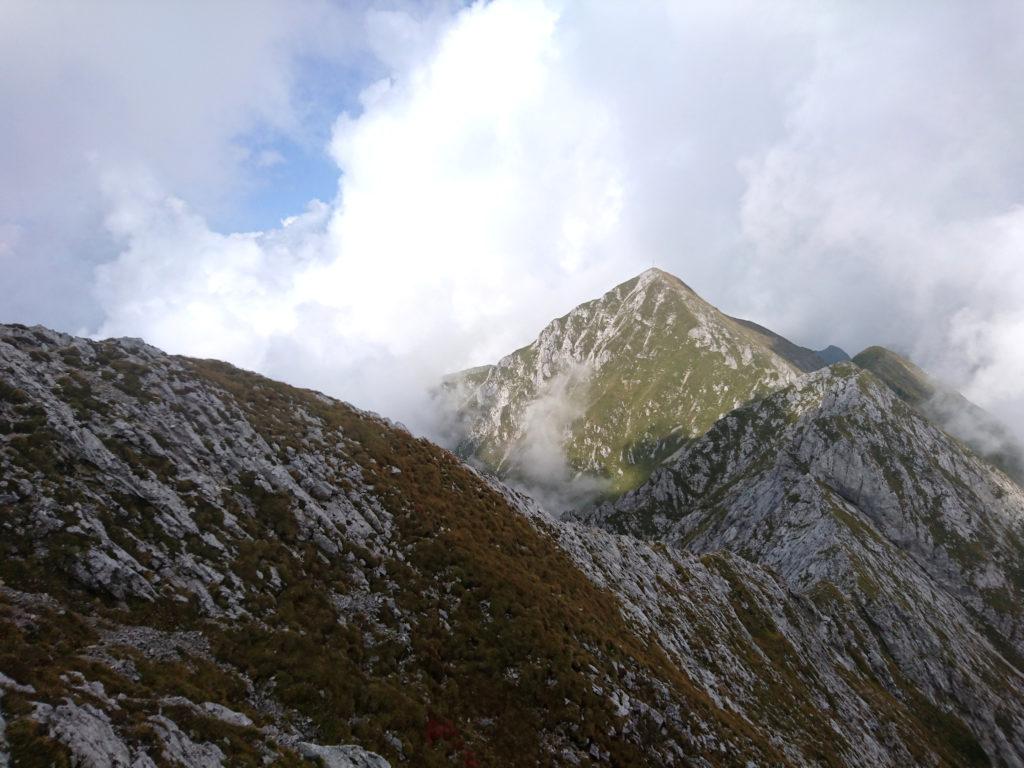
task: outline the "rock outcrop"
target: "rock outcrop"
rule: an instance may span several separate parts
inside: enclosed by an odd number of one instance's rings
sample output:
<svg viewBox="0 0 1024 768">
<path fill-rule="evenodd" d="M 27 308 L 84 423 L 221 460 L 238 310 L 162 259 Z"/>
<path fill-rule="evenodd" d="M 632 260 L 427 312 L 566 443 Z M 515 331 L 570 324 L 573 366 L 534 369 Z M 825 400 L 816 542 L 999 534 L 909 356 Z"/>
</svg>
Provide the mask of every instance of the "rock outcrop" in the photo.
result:
<svg viewBox="0 0 1024 768">
<path fill-rule="evenodd" d="M 1017 485 L 903 402 L 889 386 L 849 363 L 819 372 L 725 417 L 701 438 L 684 447 L 635 492 L 581 515 L 594 524 L 697 554 L 731 552 L 778 575 L 787 588 L 814 602 L 823 616 L 822 629 L 844 645 L 850 667 L 871 669 L 880 685 L 963 720 L 991 760 L 1012 766 L 1024 762 L 1021 608 L 1024 586 L 1024 494 Z"/>
</svg>

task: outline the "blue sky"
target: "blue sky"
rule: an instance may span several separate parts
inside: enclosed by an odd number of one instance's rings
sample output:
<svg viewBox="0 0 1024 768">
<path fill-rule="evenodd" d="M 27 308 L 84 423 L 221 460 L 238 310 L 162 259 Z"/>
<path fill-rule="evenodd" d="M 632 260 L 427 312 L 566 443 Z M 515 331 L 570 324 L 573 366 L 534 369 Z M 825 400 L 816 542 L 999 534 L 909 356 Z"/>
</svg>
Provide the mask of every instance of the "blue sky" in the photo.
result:
<svg viewBox="0 0 1024 768">
<path fill-rule="evenodd" d="M 322 147 L 296 144 L 284 138 L 258 146 L 259 152 L 273 152 L 282 159 L 271 166 L 254 171 L 251 187 L 242 193 L 229 211 L 209 219 L 212 227 L 223 231 L 250 231 L 277 227 L 283 218 L 303 208 L 310 198 L 329 200 L 334 196 L 338 182 L 338 169 Z"/>
<path fill-rule="evenodd" d="M 340 113 L 360 114 L 359 94 L 374 77 L 385 76 L 371 62 L 329 61 L 319 58 L 299 58 L 294 97 L 302 114 L 301 134 L 297 136 L 285 135 L 262 127 L 237 139 L 237 143 L 253 154 L 255 160 L 249 164 L 249 182 L 235 199 L 227 200 L 224 212 L 216 212 L 210 219 L 211 226 L 220 231 L 251 231 L 277 227 L 282 219 L 302 210 L 311 199 L 330 200 L 336 195 L 339 178 L 339 168 L 328 152 L 332 126 Z"/>
</svg>

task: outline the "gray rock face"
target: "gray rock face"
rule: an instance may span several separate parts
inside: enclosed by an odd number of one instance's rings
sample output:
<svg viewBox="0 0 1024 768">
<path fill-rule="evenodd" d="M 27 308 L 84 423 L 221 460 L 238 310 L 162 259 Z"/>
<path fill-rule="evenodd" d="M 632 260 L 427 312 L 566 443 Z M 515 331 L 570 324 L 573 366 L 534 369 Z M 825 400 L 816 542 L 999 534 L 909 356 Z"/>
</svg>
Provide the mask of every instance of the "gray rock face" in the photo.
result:
<svg viewBox="0 0 1024 768">
<path fill-rule="evenodd" d="M 51 736 L 67 746 L 77 764 L 86 768 L 129 768 L 132 764 L 132 756 L 128 747 L 114 731 L 108 715 L 103 711 L 88 704 L 80 706 L 70 700 L 58 706 L 38 705 L 33 717 L 47 726 Z"/>
<path fill-rule="evenodd" d="M 229 566 L 253 540 L 246 517 L 268 513 L 256 507 L 261 501 L 278 516 L 282 530 L 317 547 L 322 557 L 339 555 L 342 546 L 359 547 L 363 557 L 348 560 L 353 589 L 338 604 L 372 624 L 387 602 L 369 594 L 366 559 L 385 554 L 402 557 L 390 544 L 391 518 L 364 483 L 356 463 L 342 464 L 323 442 L 322 425 L 313 415 L 297 411 L 289 415 L 305 428 L 301 452 L 266 442 L 225 393 L 199 380 L 189 364 L 137 342 L 92 343 L 43 329 L 0 328 L 0 538 L 18 545 L 18 555 L 34 558 L 84 588 L 118 602 L 194 605 L 209 619 L 238 620 L 250 617 L 244 604 L 258 591 L 272 599 L 286 586 L 276 565 L 267 562 L 248 585 Z M 171 764 L 206 768 L 232 762 L 220 745 L 198 739 L 159 711 L 169 706 L 201 720 L 216 720 L 242 734 L 256 725 L 250 716 L 216 701 L 195 702 L 179 695 L 131 705 L 152 712 L 142 727 L 159 746 L 152 755 L 125 736 L 120 702 L 77 671 L 61 676 L 69 699 L 34 703 L 34 721 L 81 766 L 149 766 L 155 757 Z M 135 684 L 143 680 L 135 661 L 124 659 L 123 647 L 157 664 L 189 664 L 213 659 L 209 640 L 198 631 L 173 632 L 146 626 L 105 624 L 89 653 Z M 0 580 L 0 597 L 32 606 L 23 621 L 30 625 L 38 610 L 59 609 L 51 597 L 5 591 Z M 262 738 L 268 759 L 299 737 L 294 718 Z M 43 694 L 0 671 L 0 687 L 30 702 Z M 274 701 L 253 694 L 281 718 L 288 716 Z"/>
<path fill-rule="evenodd" d="M 203 710 L 217 719 L 228 724 L 241 727 L 248 727 L 253 725 L 253 721 L 248 716 L 230 709 L 214 702 L 205 702 L 202 706 Z"/>
<path fill-rule="evenodd" d="M 296 745 L 300 753 L 306 757 L 320 760 L 326 768 L 390 768 L 390 764 L 381 756 L 353 745 L 324 746 L 303 742 Z"/>
<path fill-rule="evenodd" d="M 772 760 L 785 765 L 818 765 L 823 756 L 820 744 L 828 744 L 827 755 L 841 765 L 870 767 L 927 764 L 970 764 L 972 755 L 960 755 L 922 728 L 920 705 L 906 699 L 906 692 L 894 685 L 891 690 L 879 686 L 878 672 L 857 662 L 863 657 L 884 659 L 885 648 L 869 635 L 856 635 L 849 630 L 849 617 L 837 624 L 816 602 L 790 588 L 776 573 L 727 551 L 700 556 L 661 543 L 610 533 L 586 524 L 552 521 L 527 497 L 506 488 L 510 500 L 554 537 L 588 578 L 619 596 L 624 614 L 639 633 L 655 635 L 663 649 L 707 699 L 785 738 L 775 741 L 779 752 Z M 644 708 L 644 703 L 622 698 L 615 700 L 625 713 Z M 709 733 L 703 746 L 712 753 L 724 745 Z M 802 712 L 827 712 L 825 719 L 798 714 Z M 950 738 L 962 736 L 962 730 L 947 734 Z"/>
<path fill-rule="evenodd" d="M 35 693 L 35 689 L 30 686 L 20 684 L 5 674 L 0 671 L 0 690 L 4 689 L 20 693 L 29 694 Z"/>
<path fill-rule="evenodd" d="M 225 507 L 222 495 L 242 478 L 260 496 L 287 496 L 296 500 L 286 515 L 294 517 L 299 535 L 314 541 L 328 553 L 342 537 L 379 553 L 389 531 L 389 517 L 362 484 L 359 474 L 351 465 L 343 479 L 350 488 L 340 493 L 325 479 L 338 477 L 338 468 L 314 428 L 305 439 L 311 449 L 283 460 L 278 448 L 267 443 L 221 392 L 197 385 L 188 364 L 144 345 L 91 345 L 42 329 L 25 332 L 25 343 L 40 344 L 59 351 L 29 355 L 10 343 L 0 343 L 4 384 L 30 404 L 41 425 L 33 440 L 59 443 L 64 466 L 89 468 L 76 500 L 69 505 L 57 504 L 47 493 L 48 479 L 31 465 L 18 466 L 9 455 L 0 457 L 0 467 L 32 514 L 16 532 L 29 537 L 44 537 L 59 529 L 68 546 L 82 551 L 65 565 L 70 575 L 84 586 L 117 598 L 197 600 L 208 616 L 242 616 L 243 587 L 223 571 L 222 560 L 232 552 L 226 540 L 239 537 L 238 513 Z M 124 520 L 138 519 L 141 514 L 152 514 L 153 536 L 147 541 L 116 531 Z M 201 527 L 194 517 L 197 505 L 209 510 L 220 522 Z M 141 380 L 153 382 L 155 393 L 144 390 Z M 295 413 L 296 420 L 313 421 L 309 414 Z M 141 470 L 133 463 L 145 457 Z"/>
<path fill-rule="evenodd" d="M 700 439 L 683 448 L 641 488 L 582 517 L 608 529 L 638 535 L 698 554 L 730 551 L 771 570 L 791 590 L 813 602 L 825 619 L 822 626 L 848 647 L 844 654 L 850 666 L 865 665 L 894 693 L 911 683 L 933 706 L 962 718 L 992 760 L 1013 766 L 1024 762 L 1024 677 L 1021 673 L 1021 601 L 1024 596 L 1020 565 L 1024 560 L 1024 495 L 1015 484 L 909 408 L 870 374 L 846 365 L 810 375 L 789 388 L 727 416 Z"/>
<path fill-rule="evenodd" d="M 162 757 L 172 763 L 193 768 L 221 768 L 226 756 L 216 744 L 196 743 L 169 719 L 160 715 L 149 718 L 149 722 L 153 725 L 163 744 Z"/>
</svg>

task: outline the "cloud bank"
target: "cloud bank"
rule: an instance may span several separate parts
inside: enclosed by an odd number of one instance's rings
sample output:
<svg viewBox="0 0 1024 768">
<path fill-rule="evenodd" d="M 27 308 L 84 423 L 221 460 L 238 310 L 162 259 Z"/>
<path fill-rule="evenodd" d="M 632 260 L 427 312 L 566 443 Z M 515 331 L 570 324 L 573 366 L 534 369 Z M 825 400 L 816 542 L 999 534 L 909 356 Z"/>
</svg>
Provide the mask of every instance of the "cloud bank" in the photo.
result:
<svg viewBox="0 0 1024 768">
<path fill-rule="evenodd" d="M 102 227 L 106 202 L 99 192 L 101 179 L 112 170 L 150 176 L 218 221 L 235 218 L 273 155 L 273 141 L 282 137 L 296 145 L 319 141 L 308 118 L 315 106 L 303 84 L 303 60 L 314 56 L 338 78 L 367 58 L 358 3 L 335 6 L 323 0 L 280 3 L 269 0 L 225 0 L 214 3 L 129 3 L 107 0 L 82 3 L 59 0 L 44 5 L 28 0 L 5 0 L 0 7 L 0 226 L 0 269 L 12 287 L 1 300 L 6 320 L 43 321 L 73 330 L 102 323 L 103 312 L 89 292 L 94 268 L 117 254 L 117 245 Z"/>
<path fill-rule="evenodd" d="M 450 369 L 485 362 L 530 340 L 546 321 L 654 263 L 678 275 L 730 314 L 748 316 L 807 346 L 843 345 L 851 354 L 872 343 L 891 344 L 1024 431 L 1024 142 L 1024 105 L 1018 86 L 1024 63 L 1024 9 L 1017 3 L 714 3 L 610 4 L 498 0 L 426 16 L 398 7 L 359 9 L 352 48 L 367 51 L 373 75 L 334 123 L 328 149 L 339 175 L 336 197 L 311 203 L 272 231 L 218 232 L 205 193 L 173 168 L 178 157 L 224 162 L 238 124 L 167 149 L 169 161 L 138 167 L 100 158 L 91 172 L 100 180 L 104 237 L 114 250 L 83 269 L 93 286 L 90 330 L 102 335 L 137 335 L 172 351 L 221 358 L 339 396 L 430 431 L 422 391 Z M 254 78 L 255 98 L 229 97 L 224 115 L 260 115 L 280 131 L 301 131 L 302 117 L 290 105 L 292 60 L 285 53 Z M 27 258 L 16 217 L 0 216 L 0 259 Z M 288 25 L 287 40 L 312 39 L 309 25 Z M 62 205 L 47 188 L 27 196 Z"/>
<path fill-rule="evenodd" d="M 187 204 L 131 177 L 107 178 L 108 229 L 125 248 L 117 259 L 98 268 L 100 302 L 105 316 L 99 335 L 142 334 L 154 344 L 227 359 L 291 380 L 310 384 L 420 426 L 426 386 L 451 368 L 496 355 L 520 343 L 539 317 L 562 310 L 569 280 L 573 298 L 604 289 L 621 277 L 621 258 L 604 247 L 619 222 L 622 191 L 619 160 L 604 155 L 615 150 L 614 123 L 608 107 L 578 90 L 559 66 L 558 14 L 540 3 L 501 3 L 471 8 L 459 14 L 424 59 L 364 89 L 358 116 L 342 115 L 335 124 L 329 151 L 342 173 L 336 200 L 319 203 L 274 231 L 225 235 L 213 232 Z M 522 318 L 522 308 L 532 306 L 545 314 Z"/>
</svg>

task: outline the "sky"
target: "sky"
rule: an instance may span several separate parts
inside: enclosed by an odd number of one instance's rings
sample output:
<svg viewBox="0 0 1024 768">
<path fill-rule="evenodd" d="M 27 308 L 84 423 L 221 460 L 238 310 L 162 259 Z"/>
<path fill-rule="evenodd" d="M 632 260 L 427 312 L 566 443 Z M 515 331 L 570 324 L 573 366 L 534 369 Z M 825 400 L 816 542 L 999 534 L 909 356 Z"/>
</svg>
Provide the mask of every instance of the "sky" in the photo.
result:
<svg viewBox="0 0 1024 768">
<path fill-rule="evenodd" d="M 138 336 L 170 352 L 216 358 L 340 397 L 429 432 L 426 391 L 445 372 L 493 360 L 531 340 L 546 322 L 652 265 L 674 273 L 727 313 L 751 318 L 808 347 L 838 344 L 851 353 L 877 342 L 901 351 L 1024 434 L 1024 9 L 1020 2 L 613 2 L 494 0 L 488 3 L 356 2 L 0 2 L 0 322 L 38 323 L 83 336 Z"/>
</svg>

